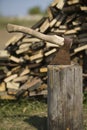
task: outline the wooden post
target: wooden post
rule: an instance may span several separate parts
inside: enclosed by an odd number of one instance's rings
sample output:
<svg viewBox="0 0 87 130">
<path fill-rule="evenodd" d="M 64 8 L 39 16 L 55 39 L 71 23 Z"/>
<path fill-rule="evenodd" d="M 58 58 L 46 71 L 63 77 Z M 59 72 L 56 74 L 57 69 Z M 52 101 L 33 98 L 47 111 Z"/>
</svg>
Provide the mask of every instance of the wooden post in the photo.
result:
<svg viewBox="0 0 87 130">
<path fill-rule="evenodd" d="M 83 129 L 82 124 L 82 89 L 82 68 L 80 66 L 76 65 L 61 65 L 63 66 L 57 65 L 49 65 L 48 68 L 48 130 L 81 130 Z"/>
</svg>

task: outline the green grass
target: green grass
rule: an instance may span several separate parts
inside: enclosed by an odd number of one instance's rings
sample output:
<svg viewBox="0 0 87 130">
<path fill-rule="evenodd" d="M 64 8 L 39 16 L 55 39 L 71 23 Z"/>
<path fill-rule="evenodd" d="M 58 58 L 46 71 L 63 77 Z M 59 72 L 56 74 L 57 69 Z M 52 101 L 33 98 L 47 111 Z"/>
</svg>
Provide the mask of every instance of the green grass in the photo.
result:
<svg viewBox="0 0 87 130">
<path fill-rule="evenodd" d="M 47 130 L 47 104 L 45 100 L 29 99 L 30 100 L 26 99 L 21 99 L 23 100 L 13 101 L 0 101 L 0 130 L 21 130 L 19 129 L 24 130 Z"/>
<path fill-rule="evenodd" d="M 0 130 L 47 130 L 47 103 L 46 99 L 40 98 L 39 96 L 39 101 L 37 98 L 25 99 L 14 101 L 0 100 Z M 84 106 L 84 128 L 85 126 L 84 130 L 87 130 L 87 103 L 85 103 Z"/>
</svg>

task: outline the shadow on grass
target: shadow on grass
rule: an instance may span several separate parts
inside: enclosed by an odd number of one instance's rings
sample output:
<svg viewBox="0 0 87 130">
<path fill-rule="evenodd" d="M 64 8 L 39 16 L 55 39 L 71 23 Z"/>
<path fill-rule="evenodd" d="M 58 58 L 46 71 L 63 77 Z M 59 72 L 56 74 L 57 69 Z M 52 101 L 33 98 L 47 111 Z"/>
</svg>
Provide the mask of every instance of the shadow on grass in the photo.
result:
<svg viewBox="0 0 87 130">
<path fill-rule="evenodd" d="M 36 116 L 33 116 L 29 117 L 30 118 L 23 120 L 26 122 L 30 125 L 31 125 L 37 129 L 38 130 L 47 130 L 47 117 L 42 117 Z"/>
</svg>

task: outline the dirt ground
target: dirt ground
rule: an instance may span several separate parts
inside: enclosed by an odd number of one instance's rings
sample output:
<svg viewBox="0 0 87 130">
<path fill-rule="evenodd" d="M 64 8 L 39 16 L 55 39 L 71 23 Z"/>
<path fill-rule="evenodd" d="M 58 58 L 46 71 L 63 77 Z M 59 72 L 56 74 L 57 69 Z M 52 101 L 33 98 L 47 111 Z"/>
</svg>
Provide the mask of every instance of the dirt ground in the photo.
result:
<svg viewBox="0 0 87 130">
<path fill-rule="evenodd" d="M 10 38 L 15 34 L 11 33 L 8 33 L 7 30 L 2 30 L 1 28 L 0 33 L 0 50 L 5 48 L 5 45 L 8 40 L 10 40 Z"/>
</svg>

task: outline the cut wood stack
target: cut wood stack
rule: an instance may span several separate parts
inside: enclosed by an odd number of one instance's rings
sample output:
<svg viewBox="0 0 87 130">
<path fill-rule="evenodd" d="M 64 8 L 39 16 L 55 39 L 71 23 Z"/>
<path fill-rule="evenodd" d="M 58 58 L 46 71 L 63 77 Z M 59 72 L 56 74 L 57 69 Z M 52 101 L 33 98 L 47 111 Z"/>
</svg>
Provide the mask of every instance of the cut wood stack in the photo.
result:
<svg viewBox="0 0 87 130">
<path fill-rule="evenodd" d="M 6 43 L 5 50 L 0 51 L 0 66 L 3 66 L 0 71 L 1 75 L 0 76 L 0 98 L 3 99 L 5 98 L 10 99 L 15 99 L 21 95 L 24 96 L 31 96 L 43 94 L 47 94 L 47 66 L 52 60 L 55 56 L 56 52 L 60 49 L 60 47 L 64 45 L 64 38 L 68 37 L 69 38 L 73 39 L 73 43 L 71 48 L 70 50 L 71 60 L 83 66 L 83 73 L 84 78 L 86 78 L 87 68 L 87 62 L 86 58 L 87 56 L 87 1 L 85 0 L 54 0 L 48 8 L 47 13 L 48 13 L 48 17 L 43 17 L 40 21 L 30 28 L 15 25 L 9 24 L 7 26 L 7 31 L 11 33 L 12 32 L 17 32 L 17 35 L 15 35 Z"/>
</svg>

